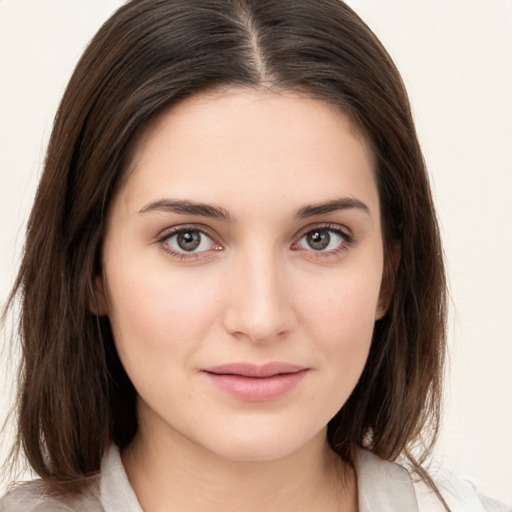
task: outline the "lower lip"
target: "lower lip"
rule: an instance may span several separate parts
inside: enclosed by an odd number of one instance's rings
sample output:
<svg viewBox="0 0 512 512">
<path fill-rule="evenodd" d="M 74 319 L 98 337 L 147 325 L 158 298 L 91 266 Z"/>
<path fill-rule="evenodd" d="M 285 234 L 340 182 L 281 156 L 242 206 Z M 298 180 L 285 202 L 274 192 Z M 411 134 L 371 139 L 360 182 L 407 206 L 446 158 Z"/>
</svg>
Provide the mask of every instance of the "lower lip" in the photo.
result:
<svg viewBox="0 0 512 512">
<path fill-rule="evenodd" d="M 272 400 L 280 397 L 298 385 L 298 384 L 306 374 L 308 370 L 306 369 L 297 372 L 291 373 L 280 374 L 267 377 L 248 377 L 239 375 L 206 373 L 211 380 L 222 390 L 242 400 L 255 402 Z"/>
</svg>

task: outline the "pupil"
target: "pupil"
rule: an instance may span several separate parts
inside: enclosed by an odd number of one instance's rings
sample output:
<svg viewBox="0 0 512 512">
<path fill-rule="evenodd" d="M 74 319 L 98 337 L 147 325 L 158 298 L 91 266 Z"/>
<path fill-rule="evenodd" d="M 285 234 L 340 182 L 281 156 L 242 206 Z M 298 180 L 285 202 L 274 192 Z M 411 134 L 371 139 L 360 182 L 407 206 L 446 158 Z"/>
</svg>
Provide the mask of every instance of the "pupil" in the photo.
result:
<svg viewBox="0 0 512 512">
<path fill-rule="evenodd" d="M 191 251 L 195 249 L 199 246 L 200 242 L 200 234 L 197 232 L 186 232 L 178 234 L 177 240 L 178 246 L 182 249 L 186 251 Z"/>
<path fill-rule="evenodd" d="M 307 241 L 310 247 L 315 250 L 320 250 L 324 249 L 329 245 L 330 241 L 330 234 L 326 231 L 313 231 L 307 235 Z"/>
</svg>

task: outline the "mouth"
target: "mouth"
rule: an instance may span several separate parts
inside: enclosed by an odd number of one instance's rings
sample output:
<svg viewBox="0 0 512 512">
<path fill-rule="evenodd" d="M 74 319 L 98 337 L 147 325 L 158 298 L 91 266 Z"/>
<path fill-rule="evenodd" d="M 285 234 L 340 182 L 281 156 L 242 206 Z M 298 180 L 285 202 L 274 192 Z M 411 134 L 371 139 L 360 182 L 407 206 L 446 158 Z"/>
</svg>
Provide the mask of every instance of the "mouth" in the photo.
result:
<svg viewBox="0 0 512 512">
<path fill-rule="evenodd" d="M 273 362 L 263 365 L 256 365 L 249 363 L 234 363 L 206 368 L 201 371 L 222 391 L 242 400 L 256 402 L 275 400 L 295 388 L 308 372 L 310 368 L 283 362 Z"/>
</svg>

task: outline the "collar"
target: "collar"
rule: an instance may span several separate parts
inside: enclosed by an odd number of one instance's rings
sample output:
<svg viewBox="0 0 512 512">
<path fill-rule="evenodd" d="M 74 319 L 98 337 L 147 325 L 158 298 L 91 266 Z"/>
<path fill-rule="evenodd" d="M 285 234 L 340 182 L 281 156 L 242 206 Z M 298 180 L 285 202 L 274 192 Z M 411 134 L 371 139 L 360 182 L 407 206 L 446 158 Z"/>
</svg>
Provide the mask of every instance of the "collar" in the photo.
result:
<svg viewBox="0 0 512 512">
<path fill-rule="evenodd" d="M 418 507 L 413 486 L 409 473 L 400 465 L 383 460 L 368 450 L 359 449 L 356 454 L 355 466 L 358 483 L 358 491 L 360 512 L 418 512 Z M 101 501 L 105 512 L 143 512 L 134 492 L 130 485 L 117 446 L 111 446 L 107 453 L 103 462 L 101 476 Z"/>
<path fill-rule="evenodd" d="M 355 470 L 357 475 L 359 508 L 360 512 L 418 512 L 418 506 L 414 489 L 411 478 L 406 469 L 398 464 L 383 460 L 369 450 L 358 449 L 356 453 Z"/>
</svg>

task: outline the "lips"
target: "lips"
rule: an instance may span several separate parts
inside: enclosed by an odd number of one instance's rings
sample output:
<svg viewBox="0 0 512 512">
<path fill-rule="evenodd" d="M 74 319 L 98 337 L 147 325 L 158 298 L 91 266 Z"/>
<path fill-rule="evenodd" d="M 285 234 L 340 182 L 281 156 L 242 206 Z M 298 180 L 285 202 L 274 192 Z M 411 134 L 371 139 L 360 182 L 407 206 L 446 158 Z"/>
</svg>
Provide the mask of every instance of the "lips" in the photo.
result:
<svg viewBox="0 0 512 512">
<path fill-rule="evenodd" d="M 276 399 L 287 393 L 297 386 L 309 371 L 306 367 L 283 362 L 273 362 L 263 365 L 256 365 L 248 363 L 235 363 L 205 368 L 201 371 L 212 381 L 217 388 L 237 398 L 247 401 L 264 401 Z"/>
</svg>

